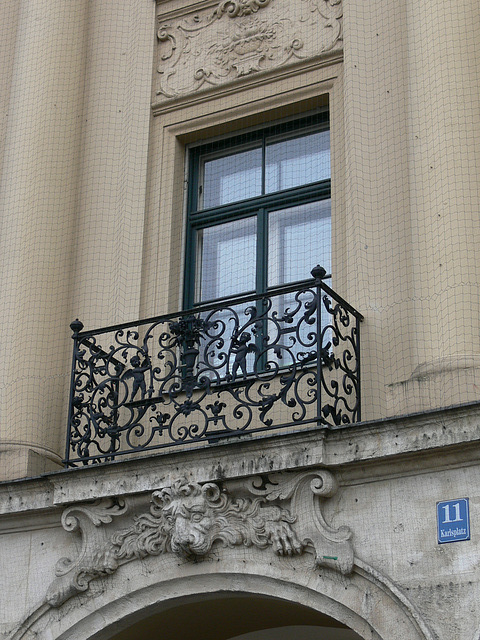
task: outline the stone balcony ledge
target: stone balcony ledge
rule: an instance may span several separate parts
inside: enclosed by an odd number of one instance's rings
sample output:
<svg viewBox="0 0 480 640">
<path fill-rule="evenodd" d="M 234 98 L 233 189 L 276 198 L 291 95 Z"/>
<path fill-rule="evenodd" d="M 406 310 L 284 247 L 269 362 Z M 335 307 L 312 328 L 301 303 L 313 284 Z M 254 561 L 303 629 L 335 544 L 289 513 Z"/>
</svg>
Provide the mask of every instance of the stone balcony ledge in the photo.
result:
<svg viewBox="0 0 480 640">
<path fill-rule="evenodd" d="M 59 512 L 68 504 L 109 496 L 138 494 L 168 485 L 173 477 L 186 474 L 195 482 L 219 481 L 275 472 L 321 467 L 333 470 L 340 485 L 372 482 L 409 473 L 425 472 L 477 463 L 480 450 L 480 404 L 476 403 L 412 415 L 392 418 L 327 429 L 314 429 L 293 433 L 250 437 L 246 435 L 239 440 L 200 447 L 192 450 L 160 454 L 85 467 L 61 470 L 33 478 L 0 483 L 0 514 L 41 513 L 50 510 Z M 438 456 L 438 448 L 442 448 L 442 457 Z"/>
</svg>

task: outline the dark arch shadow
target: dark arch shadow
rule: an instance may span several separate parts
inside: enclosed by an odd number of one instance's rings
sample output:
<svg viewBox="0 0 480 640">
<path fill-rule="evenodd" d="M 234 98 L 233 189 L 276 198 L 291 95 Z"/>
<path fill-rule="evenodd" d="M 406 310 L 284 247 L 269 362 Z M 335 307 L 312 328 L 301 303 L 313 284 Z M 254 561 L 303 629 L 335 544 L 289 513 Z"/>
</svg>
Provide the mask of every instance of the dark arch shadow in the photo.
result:
<svg viewBox="0 0 480 640">
<path fill-rule="evenodd" d="M 131 640 L 136 637 L 145 640 L 156 640 L 161 635 L 162 640 L 224 640 L 252 632 L 273 629 L 297 627 L 309 627 L 312 633 L 317 629 L 319 638 L 324 637 L 328 630 L 331 637 L 335 637 L 334 630 L 340 630 L 339 640 L 361 640 L 360 636 L 352 631 L 344 624 L 322 613 L 305 606 L 278 598 L 240 594 L 217 593 L 202 597 L 197 597 L 194 602 L 182 598 L 172 602 L 171 607 L 135 622 L 122 631 L 111 636 L 111 640 Z"/>
</svg>

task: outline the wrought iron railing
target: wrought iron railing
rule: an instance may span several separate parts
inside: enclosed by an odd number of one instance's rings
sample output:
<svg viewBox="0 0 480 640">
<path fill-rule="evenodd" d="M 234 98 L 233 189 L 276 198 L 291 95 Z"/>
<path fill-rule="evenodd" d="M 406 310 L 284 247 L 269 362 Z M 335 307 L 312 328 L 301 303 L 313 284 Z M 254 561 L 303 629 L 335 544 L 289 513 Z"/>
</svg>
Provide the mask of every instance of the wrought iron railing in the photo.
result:
<svg viewBox="0 0 480 640">
<path fill-rule="evenodd" d="M 217 442 L 226 437 L 237 439 L 247 433 L 299 429 L 314 425 L 326 427 L 360 421 L 360 389 L 359 324 L 363 317 L 324 282 L 325 270 L 317 266 L 312 272 L 313 279 L 275 289 L 261 296 L 248 296 L 196 307 L 188 311 L 92 331 L 82 331 L 83 325 L 77 320 L 72 323 L 74 346 L 67 446 L 65 465 L 74 466 L 110 461 L 123 455 L 167 448 Z"/>
</svg>

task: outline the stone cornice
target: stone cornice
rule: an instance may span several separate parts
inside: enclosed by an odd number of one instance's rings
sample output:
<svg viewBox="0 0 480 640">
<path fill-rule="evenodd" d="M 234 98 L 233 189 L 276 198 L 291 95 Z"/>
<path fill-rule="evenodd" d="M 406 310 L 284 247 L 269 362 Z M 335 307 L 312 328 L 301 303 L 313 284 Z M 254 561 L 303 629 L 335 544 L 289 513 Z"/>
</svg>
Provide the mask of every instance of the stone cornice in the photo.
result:
<svg viewBox="0 0 480 640">
<path fill-rule="evenodd" d="M 235 439 L 231 442 L 194 450 L 120 461 L 103 465 L 61 471 L 44 475 L 40 478 L 0 483 L 0 514 L 42 511 L 81 501 L 153 491 L 160 486 L 165 486 L 182 470 L 188 467 L 191 480 L 198 482 L 219 481 L 288 470 L 311 469 L 319 466 L 340 471 L 339 481 L 346 484 L 369 481 L 409 473 L 420 473 L 435 469 L 464 466 L 476 463 L 480 450 L 480 406 L 477 404 L 337 428 L 329 431 L 315 430 L 265 437 Z"/>
</svg>

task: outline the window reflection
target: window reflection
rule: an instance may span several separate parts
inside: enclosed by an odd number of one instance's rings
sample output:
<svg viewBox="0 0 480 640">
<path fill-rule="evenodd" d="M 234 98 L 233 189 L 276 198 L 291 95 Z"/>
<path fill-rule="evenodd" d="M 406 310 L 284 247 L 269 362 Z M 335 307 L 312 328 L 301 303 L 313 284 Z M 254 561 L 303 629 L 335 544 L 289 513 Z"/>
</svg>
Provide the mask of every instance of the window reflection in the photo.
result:
<svg viewBox="0 0 480 640">
<path fill-rule="evenodd" d="M 278 142 L 267 142 L 266 151 L 265 186 L 265 193 L 271 193 L 281 190 L 288 189 L 330 178 L 330 164 L 329 131 L 323 131 Z"/>
<path fill-rule="evenodd" d="M 256 219 L 252 217 L 205 228 L 198 231 L 198 241 L 197 254 L 199 261 L 196 272 L 201 275 L 198 281 L 199 286 L 196 292 L 196 301 L 207 300 L 236 295 L 248 291 L 255 291 L 256 232 Z"/>
<path fill-rule="evenodd" d="M 262 191 L 262 148 L 257 148 L 205 161 L 203 175 L 203 209 L 214 207 L 261 195 Z"/>
<path fill-rule="evenodd" d="M 276 286 L 308 278 L 313 265 L 320 264 L 329 272 L 331 271 L 331 201 L 328 199 L 270 212 L 268 227 L 268 286 Z"/>
<path fill-rule="evenodd" d="M 327 271 L 331 270 L 330 171 L 328 116 L 323 112 L 295 121 L 290 121 L 207 143 L 192 150 L 190 169 L 190 195 L 187 225 L 187 252 L 185 306 L 254 292 L 261 293 L 269 288 L 307 279 L 314 264 L 321 264 Z"/>
</svg>

